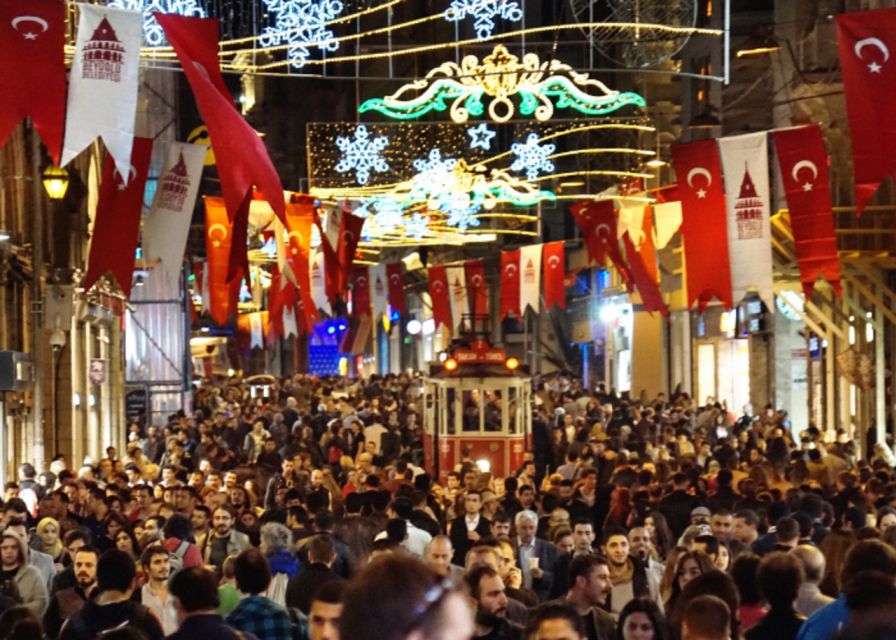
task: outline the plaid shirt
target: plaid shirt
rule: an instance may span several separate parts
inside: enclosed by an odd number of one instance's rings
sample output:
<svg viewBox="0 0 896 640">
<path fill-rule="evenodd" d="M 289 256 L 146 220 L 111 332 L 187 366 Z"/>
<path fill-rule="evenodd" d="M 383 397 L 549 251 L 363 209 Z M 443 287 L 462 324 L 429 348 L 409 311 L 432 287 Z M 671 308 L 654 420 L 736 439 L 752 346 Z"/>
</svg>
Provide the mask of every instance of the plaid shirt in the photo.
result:
<svg viewBox="0 0 896 640">
<path fill-rule="evenodd" d="M 288 614 L 284 609 L 267 598 L 260 595 L 252 595 L 243 599 L 226 619 L 228 624 L 234 628 L 254 635 L 260 640 L 291 640 L 292 632 Z"/>
</svg>

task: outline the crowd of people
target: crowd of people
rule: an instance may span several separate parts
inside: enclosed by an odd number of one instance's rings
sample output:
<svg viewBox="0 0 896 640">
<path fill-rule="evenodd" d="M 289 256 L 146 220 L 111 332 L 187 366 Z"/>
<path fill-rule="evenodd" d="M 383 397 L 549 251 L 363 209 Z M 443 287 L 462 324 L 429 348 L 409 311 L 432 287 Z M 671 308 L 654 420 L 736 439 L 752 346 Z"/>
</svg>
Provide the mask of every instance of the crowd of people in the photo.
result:
<svg viewBox="0 0 896 640">
<path fill-rule="evenodd" d="M 809 640 L 896 638 L 896 484 L 889 447 L 880 442 L 876 456 L 863 460 L 846 433 L 824 434 L 812 426 L 797 432 L 785 413 L 769 406 L 757 416 L 748 405 L 739 415 L 711 398 L 701 405 L 686 395 L 622 398 L 600 386 L 588 390 L 573 376 L 534 377 L 531 447 L 520 469 L 498 478 L 465 454 L 456 468 L 435 472 L 425 459 L 420 377 L 406 374 L 357 380 L 299 375 L 278 382 L 261 398 L 237 377 L 207 383 L 194 393 L 194 410 L 170 416 L 165 425 L 130 424 L 125 455 L 109 446 L 104 457 L 76 466 L 58 455 L 44 472 L 22 464 L 18 481 L 6 484 L 0 517 L 0 640 L 176 639 L 343 640 Z"/>
</svg>

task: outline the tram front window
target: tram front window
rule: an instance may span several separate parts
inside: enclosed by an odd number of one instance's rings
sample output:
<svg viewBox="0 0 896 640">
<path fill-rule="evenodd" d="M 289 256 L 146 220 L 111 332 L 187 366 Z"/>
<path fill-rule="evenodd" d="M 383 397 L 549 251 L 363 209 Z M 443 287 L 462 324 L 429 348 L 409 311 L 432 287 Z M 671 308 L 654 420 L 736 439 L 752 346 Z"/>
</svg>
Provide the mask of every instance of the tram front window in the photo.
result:
<svg viewBox="0 0 896 640">
<path fill-rule="evenodd" d="M 475 389 L 474 390 L 464 391 L 462 395 L 463 403 L 462 428 L 464 432 L 478 432 L 480 429 L 480 425 L 482 409 L 481 404 L 481 398 L 479 390 Z"/>
<path fill-rule="evenodd" d="M 486 392 L 485 417 L 485 430 L 491 432 L 497 432 L 502 430 L 502 398 L 500 389 Z"/>
</svg>

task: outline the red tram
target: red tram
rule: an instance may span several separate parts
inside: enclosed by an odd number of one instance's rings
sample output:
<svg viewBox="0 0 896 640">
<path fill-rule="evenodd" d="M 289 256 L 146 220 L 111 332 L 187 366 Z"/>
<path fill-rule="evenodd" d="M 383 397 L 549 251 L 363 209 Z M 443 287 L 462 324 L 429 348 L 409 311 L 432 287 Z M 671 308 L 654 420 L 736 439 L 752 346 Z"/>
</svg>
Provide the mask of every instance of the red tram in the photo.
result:
<svg viewBox="0 0 896 640">
<path fill-rule="evenodd" d="M 425 463 L 427 470 L 444 483 L 448 473 L 465 458 L 465 453 L 483 469 L 502 477 L 510 474 L 522 464 L 525 451 L 531 448 L 531 378 L 515 357 L 507 357 L 503 349 L 492 347 L 487 340 L 489 319 L 476 316 L 465 317 L 461 330 L 461 337 L 446 354 L 442 364 L 431 366 L 430 375 L 424 380 L 424 441 Z"/>
</svg>

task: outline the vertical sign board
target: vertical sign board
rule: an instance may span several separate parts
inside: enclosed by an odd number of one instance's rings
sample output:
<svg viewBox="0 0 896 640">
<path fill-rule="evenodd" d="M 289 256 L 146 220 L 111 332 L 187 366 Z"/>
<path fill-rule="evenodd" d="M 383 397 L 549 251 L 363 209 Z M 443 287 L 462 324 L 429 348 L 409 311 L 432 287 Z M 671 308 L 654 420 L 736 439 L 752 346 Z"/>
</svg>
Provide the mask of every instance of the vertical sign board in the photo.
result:
<svg viewBox="0 0 896 640">
<path fill-rule="evenodd" d="M 140 387 L 127 387 L 125 393 L 125 406 L 126 420 L 128 423 L 135 422 L 145 429 L 147 425 L 148 409 L 148 389 L 142 386 Z"/>
</svg>

